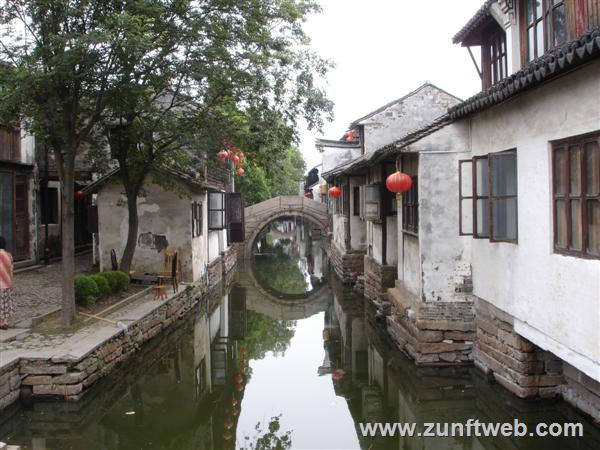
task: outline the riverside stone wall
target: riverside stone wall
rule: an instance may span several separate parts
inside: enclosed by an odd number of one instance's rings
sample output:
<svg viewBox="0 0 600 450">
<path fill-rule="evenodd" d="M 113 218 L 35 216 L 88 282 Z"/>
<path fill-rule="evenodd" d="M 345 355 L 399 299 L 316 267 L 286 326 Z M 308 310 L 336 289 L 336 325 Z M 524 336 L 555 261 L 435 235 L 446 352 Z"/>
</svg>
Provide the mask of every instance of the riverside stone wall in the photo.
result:
<svg viewBox="0 0 600 450">
<path fill-rule="evenodd" d="M 345 252 L 333 241 L 330 246 L 330 258 L 331 264 L 336 274 L 344 285 L 353 285 L 357 282 L 357 278 L 364 273 L 364 252 L 352 251 L 354 252 Z"/>
<path fill-rule="evenodd" d="M 385 266 L 380 264 L 373 258 L 369 256 L 364 256 L 364 295 L 367 299 L 378 302 L 387 301 L 387 296 L 386 292 L 388 288 L 394 287 L 396 277 L 397 277 L 397 266 Z"/>
<path fill-rule="evenodd" d="M 127 332 L 123 332 L 100 344 L 83 357 L 78 358 L 71 355 L 57 356 L 47 359 L 21 358 L 0 371 L 0 412 L 21 398 L 31 399 L 60 399 L 68 401 L 79 401 L 97 381 L 110 372 L 120 363 L 127 360 L 139 350 L 143 344 L 163 332 L 176 322 L 185 317 L 193 307 L 222 287 L 222 279 L 231 281 L 237 259 L 236 249 L 230 249 L 214 262 L 209 269 L 208 278 L 209 282 L 181 288 L 180 292 L 146 315 L 129 326 Z"/>
</svg>

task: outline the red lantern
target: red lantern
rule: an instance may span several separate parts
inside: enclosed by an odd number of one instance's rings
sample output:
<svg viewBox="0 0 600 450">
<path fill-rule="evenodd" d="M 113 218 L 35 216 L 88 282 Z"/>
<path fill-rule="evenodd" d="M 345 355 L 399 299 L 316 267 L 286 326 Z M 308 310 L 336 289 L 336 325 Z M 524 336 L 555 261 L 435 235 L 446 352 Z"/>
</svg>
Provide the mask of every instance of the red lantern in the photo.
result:
<svg viewBox="0 0 600 450">
<path fill-rule="evenodd" d="M 346 133 L 346 141 L 349 142 L 353 141 L 354 139 L 354 132 L 351 130 Z"/>
<path fill-rule="evenodd" d="M 239 414 L 239 409 L 235 407 L 232 409 L 232 413 L 235 417 L 236 416 Z"/>
<path fill-rule="evenodd" d="M 243 157 L 245 156 L 243 152 L 239 151 L 237 154 L 237 156 L 241 159 L 245 158 Z"/>
<path fill-rule="evenodd" d="M 224 161 L 228 156 L 227 152 L 224 150 L 223 150 L 217 153 L 218 160 Z"/>
<path fill-rule="evenodd" d="M 223 434 L 223 438 L 227 441 L 231 440 L 233 436 L 231 432 L 227 431 L 226 430 Z"/>
<path fill-rule="evenodd" d="M 235 377 L 236 384 L 237 383 L 243 383 L 244 379 L 242 375 L 241 374 L 237 374 Z"/>
<path fill-rule="evenodd" d="M 234 398 L 231 401 L 232 406 L 234 406 L 234 407 L 238 405 L 238 400 Z"/>
<path fill-rule="evenodd" d="M 243 391 L 244 390 L 244 386 L 241 384 L 236 384 L 235 387 L 235 389 L 239 392 Z"/>
<path fill-rule="evenodd" d="M 344 377 L 345 373 L 345 371 L 341 369 L 336 369 L 332 371 L 332 378 L 334 381 L 338 381 L 342 379 Z"/>
<path fill-rule="evenodd" d="M 236 171 L 237 174 L 239 175 L 243 175 L 245 172 L 243 168 L 238 168 Z"/>
<path fill-rule="evenodd" d="M 330 188 L 328 192 L 329 196 L 335 198 L 341 196 L 342 192 L 340 188 L 336 186 L 334 186 Z"/>
<path fill-rule="evenodd" d="M 232 428 L 234 424 L 230 417 L 224 420 L 224 425 L 227 429 L 231 429 Z"/>
<path fill-rule="evenodd" d="M 401 194 L 407 191 L 411 188 L 412 184 L 412 180 L 410 176 L 406 174 L 399 171 L 396 172 L 388 176 L 386 180 L 386 186 L 388 190 L 394 193 Z"/>
<path fill-rule="evenodd" d="M 240 160 L 239 156 L 235 155 L 234 154 L 231 158 L 231 160 L 235 163 L 239 162 Z"/>
<path fill-rule="evenodd" d="M 242 167 L 246 164 L 244 162 L 238 159 L 237 161 L 234 161 L 237 166 L 240 167 Z"/>
<path fill-rule="evenodd" d="M 242 347 L 239 349 L 239 353 L 244 354 L 246 354 L 248 351 L 246 347 Z"/>
<path fill-rule="evenodd" d="M 83 200 L 84 196 L 85 195 L 81 192 L 83 191 L 76 191 L 75 194 L 75 198 L 78 202 L 79 201 Z"/>
<path fill-rule="evenodd" d="M 306 192 L 305 192 L 304 196 L 310 199 L 313 199 L 313 193 L 310 191 Z"/>
</svg>

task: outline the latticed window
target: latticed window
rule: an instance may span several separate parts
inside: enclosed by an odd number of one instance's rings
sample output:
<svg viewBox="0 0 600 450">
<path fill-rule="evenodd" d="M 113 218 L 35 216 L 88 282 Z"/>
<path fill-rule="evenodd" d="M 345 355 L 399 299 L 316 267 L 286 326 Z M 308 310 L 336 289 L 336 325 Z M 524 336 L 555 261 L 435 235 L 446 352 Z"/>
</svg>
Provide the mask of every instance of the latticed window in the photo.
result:
<svg viewBox="0 0 600 450">
<path fill-rule="evenodd" d="M 567 33 L 565 7 L 563 0 L 527 0 L 525 7 L 525 33 L 527 45 L 527 61 L 531 61 L 536 58 L 541 56 L 548 50 L 565 43 L 567 38 Z"/>
<path fill-rule="evenodd" d="M 553 143 L 553 183 L 554 248 L 556 252 L 591 258 L 600 258 L 600 134 L 596 134 L 559 141 Z"/>
<path fill-rule="evenodd" d="M 209 230 L 220 230 L 226 228 L 225 211 L 226 206 L 225 201 L 225 194 L 220 192 L 209 192 L 208 211 L 208 226 Z"/>
<path fill-rule="evenodd" d="M 418 233 L 419 214 L 418 191 L 418 177 L 413 175 L 412 180 L 413 184 L 409 190 L 402 195 L 402 230 L 414 233 Z"/>
<path fill-rule="evenodd" d="M 203 234 L 203 225 L 202 202 L 194 202 L 191 204 L 192 222 L 192 238 L 198 237 Z"/>
</svg>

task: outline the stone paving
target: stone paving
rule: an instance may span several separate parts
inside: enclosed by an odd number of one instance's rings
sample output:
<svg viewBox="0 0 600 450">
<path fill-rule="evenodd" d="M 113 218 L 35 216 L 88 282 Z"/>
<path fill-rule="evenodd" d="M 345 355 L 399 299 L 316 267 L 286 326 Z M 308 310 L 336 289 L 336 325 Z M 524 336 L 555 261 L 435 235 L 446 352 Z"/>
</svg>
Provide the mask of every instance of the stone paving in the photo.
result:
<svg viewBox="0 0 600 450">
<path fill-rule="evenodd" d="M 61 305 L 61 262 L 59 261 L 50 265 L 28 270 L 20 271 L 14 275 L 14 291 L 15 295 L 14 299 L 15 313 L 13 317 L 13 324 L 20 326 L 29 326 L 28 321 L 32 318 L 48 312 Z M 88 254 L 76 256 L 75 268 L 77 273 L 92 272 L 92 254 Z"/>
</svg>

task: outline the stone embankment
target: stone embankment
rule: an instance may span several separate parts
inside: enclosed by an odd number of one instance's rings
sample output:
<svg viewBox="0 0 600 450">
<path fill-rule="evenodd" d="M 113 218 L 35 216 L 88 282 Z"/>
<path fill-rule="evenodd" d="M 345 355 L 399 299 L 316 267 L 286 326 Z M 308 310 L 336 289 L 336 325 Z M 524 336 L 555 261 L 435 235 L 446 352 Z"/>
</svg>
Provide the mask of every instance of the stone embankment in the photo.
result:
<svg viewBox="0 0 600 450">
<path fill-rule="evenodd" d="M 32 334 L 24 339 L 2 344 L 0 348 L 0 412 L 21 398 L 39 399 L 50 398 L 72 401 L 79 401 L 97 381 L 110 372 L 120 363 L 128 359 L 140 349 L 143 344 L 161 333 L 186 316 L 190 310 L 217 289 L 222 288 L 222 281 L 231 280 L 237 253 L 232 249 L 218 258 L 219 270 L 212 274 L 210 285 L 203 281 L 196 284 L 182 285 L 177 293 L 170 292 L 166 300 L 156 301 L 151 294 L 105 317 L 115 322 L 120 321 L 127 326 L 126 331 L 108 322 L 96 322 L 71 334 L 52 336 Z"/>
</svg>

